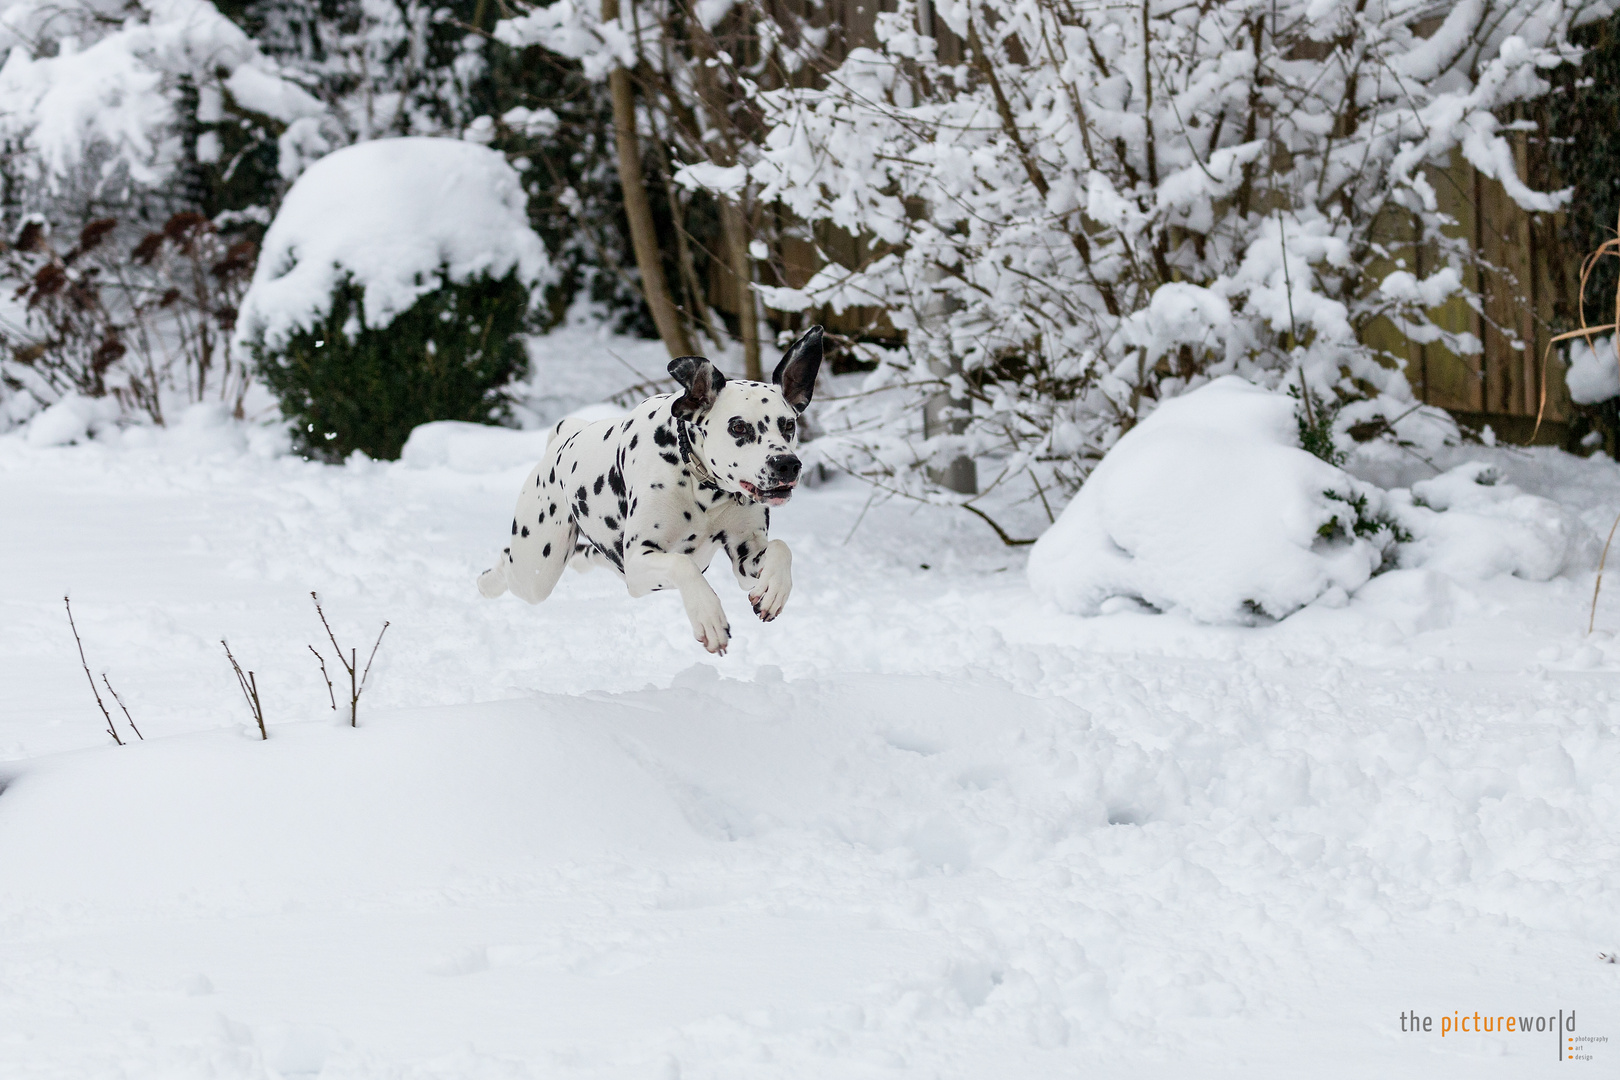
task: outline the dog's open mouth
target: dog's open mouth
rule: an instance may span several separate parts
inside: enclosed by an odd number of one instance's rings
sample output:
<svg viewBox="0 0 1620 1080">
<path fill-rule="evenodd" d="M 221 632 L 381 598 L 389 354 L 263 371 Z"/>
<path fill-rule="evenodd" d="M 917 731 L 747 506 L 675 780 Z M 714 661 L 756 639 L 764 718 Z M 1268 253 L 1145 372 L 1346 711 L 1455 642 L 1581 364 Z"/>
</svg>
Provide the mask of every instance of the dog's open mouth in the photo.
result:
<svg viewBox="0 0 1620 1080">
<path fill-rule="evenodd" d="M 787 483 L 776 487 L 761 488 L 746 481 L 739 481 L 739 485 L 750 498 L 774 506 L 782 505 L 788 501 L 796 485 L 796 481 Z"/>
</svg>

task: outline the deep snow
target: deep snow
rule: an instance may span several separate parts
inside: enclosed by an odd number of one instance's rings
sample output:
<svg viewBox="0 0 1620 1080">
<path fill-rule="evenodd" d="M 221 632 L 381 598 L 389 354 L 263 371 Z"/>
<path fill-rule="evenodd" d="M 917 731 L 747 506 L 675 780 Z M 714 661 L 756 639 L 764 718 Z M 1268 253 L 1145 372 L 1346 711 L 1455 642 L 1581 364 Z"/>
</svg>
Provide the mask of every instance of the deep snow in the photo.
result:
<svg viewBox="0 0 1620 1080">
<path fill-rule="evenodd" d="M 546 605 L 481 601 L 472 585 L 528 466 L 534 435 L 489 433 L 420 450 L 414 462 L 327 467 L 277 455 L 280 440 L 197 411 L 178 428 L 48 448 L 0 437 L 0 864 L 0 1077 L 621 1077 L 1520 1076 L 1560 1066 L 1549 1036 L 1400 1034 L 1399 1013 L 1579 1011 L 1581 1033 L 1620 1039 L 1620 968 L 1595 959 L 1617 947 L 1620 595 L 1605 593 L 1595 635 L 1585 635 L 1592 574 L 1458 581 L 1431 567 L 1379 575 L 1341 606 L 1315 604 L 1277 625 L 1215 628 L 1113 602 L 1094 619 L 1063 614 L 1025 584 L 1022 557 L 961 511 L 881 501 L 849 479 L 802 491 L 772 522 L 794 551 L 795 592 L 781 620 L 756 624 L 732 581 L 712 576 L 738 632 L 724 660 L 701 653 L 673 596 L 630 601 L 614 576 L 568 574 Z M 535 423 L 658 370 L 657 348 L 569 331 L 537 344 Z M 1620 507 L 1620 469 L 1606 459 L 1474 447 L 1436 464 L 1485 459 L 1522 490 L 1556 500 L 1601 536 Z M 355 731 L 335 724 L 307 644 L 320 644 L 308 591 L 317 589 L 342 641 L 362 648 L 391 619 Z M 122 693 L 147 741 L 108 746 L 61 610 L 68 590 L 89 659 Z M 219 637 L 259 676 L 272 739 L 256 741 Z M 1364 480 L 1407 488 L 1433 470 L 1402 456 L 1355 466 Z"/>
</svg>

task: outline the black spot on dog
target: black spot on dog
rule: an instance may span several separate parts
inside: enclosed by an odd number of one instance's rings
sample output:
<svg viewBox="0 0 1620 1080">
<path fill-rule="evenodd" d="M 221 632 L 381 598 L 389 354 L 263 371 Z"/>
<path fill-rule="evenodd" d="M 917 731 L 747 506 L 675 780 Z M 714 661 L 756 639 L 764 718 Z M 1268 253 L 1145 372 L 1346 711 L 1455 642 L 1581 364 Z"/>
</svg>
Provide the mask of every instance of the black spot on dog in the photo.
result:
<svg viewBox="0 0 1620 1080">
<path fill-rule="evenodd" d="M 604 432 L 603 441 L 609 441 L 613 433 L 611 427 Z"/>
<path fill-rule="evenodd" d="M 594 482 L 593 493 L 597 495 L 601 495 L 605 481 L 603 476 L 599 475 Z"/>
<path fill-rule="evenodd" d="M 724 529 L 712 534 L 711 539 L 723 545 L 726 543 L 727 535 Z"/>
<path fill-rule="evenodd" d="M 748 543 L 744 542 L 738 545 L 737 552 L 737 556 L 740 561 L 747 558 L 749 551 Z"/>
<path fill-rule="evenodd" d="M 618 521 L 615 517 L 608 516 L 603 519 L 603 523 L 606 528 L 613 530 L 618 528 Z"/>
<path fill-rule="evenodd" d="M 665 484 L 661 482 L 649 484 L 650 488 L 654 490 L 661 490 L 665 488 Z"/>
<path fill-rule="evenodd" d="M 672 453 L 665 452 L 660 455 L 664 461 L 671 465 L 675 465 L 679 463 L 679 459 Z"/>
<path fill-rule="evenodd" d="M 557 504 L 553 501 L 549 506 L 547 513 L 555 516 L 557 509 Z"/>
<path fill-rule="evenodd" d="M 526 539 L 530 534 L 529 526 L 523 526 L 521 530 L 521 536 Z"/>
<path fill-rule="evenodd" d="M 549 482 L 555 483 L 556 479 L 556 473 L 554 467 L 550 472 L 549 477 Z"/>
<path fill-rule="evenodd" d="M 645 539 L 641 541 L 641 547 L 646 550 L 657 551 L 663 551 L 662 547 L 657 541 L 650 539 Z"/>
<path fill-rule="evenodd" d="M 654 441 L 657 445 L 667 447 L 676 445 L 678 440 L 674 433 L 671 432 L 668 425 L 663 425 L 653 430 L 653 437 Z"/>
<path fill-rule="evenodd" d="M 694 548 L 690 546 L 687 546 L 682 549 L 682 554 L 690 555 L 694 553 Z"/>
<path fill-rule="evenodd" d="M 622 498 L 626 493 L 626 488 L 622 474 L 618 468 L 608 470 L 607 478 L 608 484 L 614 493 Z"/>
<path fill-rule="evenodd" d="M 688 511 L 683 511 L 683 516 L 685 520 L 690 521 L 691 519 L 691 513 Z"/>
<path fill-rule="evenodd" d="M 638 434 L 633 435 L 628 445 L 628 449 L 633 450 L 636 448 L 639 440 L 639 432 Z"/>
<path fill-rule="evenodd" d="M 686 541 L 696 541 L 696 534 L 694 533 L 687 536 Z"/>
<path fill-rule="evenodd" d="M 519 528 L 517 520 L 514 517 L 512 524 L 512 534 L 515 535 L 518 533 L 518 528 Z"/>
<path fill-rule="evenodd" d="M 553 546 L 548 542 L 544 547 L 542 553 L 542 558 L 549 558 Z"/>
<path fill-rule="evenodd" d="M 577 471 L 578 467 L 578 463 L 576 460 L 572 465 L 570 470 L 570 474 Z"/>
</svg>

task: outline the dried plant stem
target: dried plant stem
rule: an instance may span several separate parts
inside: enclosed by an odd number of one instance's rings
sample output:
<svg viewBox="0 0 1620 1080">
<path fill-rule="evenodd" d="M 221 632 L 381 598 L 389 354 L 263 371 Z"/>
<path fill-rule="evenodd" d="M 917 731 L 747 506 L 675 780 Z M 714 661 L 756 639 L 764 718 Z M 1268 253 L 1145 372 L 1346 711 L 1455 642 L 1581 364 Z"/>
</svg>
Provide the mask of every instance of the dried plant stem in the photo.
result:
<svg viewBox="0 0 1620 1080">
<path fill-rule="evenodd" d="M 144 741 L 144 737 L 139 731 L 122 699 L 111 685 L 108 677 L 104 671 L 102 678 L 104 683 L 123 713 L 129 726 L 140 741 Z"/>
<path fill-rule="evenodd" d="M 262 740 L 267 741 L 268 736 L 254 672 L 250 671 L 245 673 L 230 650 L 227 641 L 222 638 L 221 643 L 260 731 Z"/>
<path fill-rule="evenodd" d="M 363 672 L 359 670 L 357 662 L 357 650 L 351 648 L 349 657 L 345 659 L 341 648 L 319 602 L 318 595 L 312 591 L 311 596 L 320 619 L 337 656 L 338 661 L 350 678 L 350 711 L 351 727 L 357 727 L 357 712 L 358 702 L 366 684 L 371 665 L 390 622 L 385 621 L 375 642 Z M 327 681 L 330 697 L 332 694 L 332 683 L 326 672 L 323 656 L 310 646 L 320 662 L 323 676 Z M 334 695 L 332 708 L 336 709 Z"/>
<path fill-rule="evenodd" d="M 97 689 L 83 650 L 82 640 L 78 634 L 71 610 L 70 598 L 65 595 L 64 602 L 72 631 L 74 635 L 83 668 L 97 703 L 103 713 L 109 733 L 117 745 L 125 745 L 116 730 L 114 722 Z"/>
<path fill-rule="evenodd" d="M 329 698 L 332 710 L 336 711 L 335 695 L 332 682 L 327 672 L 323 656 L 314 649 L 313 646 L 307 646 L 313 655 L 315 655 L 320 666 L 320 670 L 329 692 Z"/>
<path fill-rule="evenodd" d="M 1589 620 L 1588 632 L 1589 636 L 1594 630 L 1596 609 L 1602 581 L 1603 572 L 1609 550 L 1617 528 L 1620 528 L 1620 515 L 1617 515 L 1606 540 L 1601 556 L 1596 578 Z"/>
</svg>

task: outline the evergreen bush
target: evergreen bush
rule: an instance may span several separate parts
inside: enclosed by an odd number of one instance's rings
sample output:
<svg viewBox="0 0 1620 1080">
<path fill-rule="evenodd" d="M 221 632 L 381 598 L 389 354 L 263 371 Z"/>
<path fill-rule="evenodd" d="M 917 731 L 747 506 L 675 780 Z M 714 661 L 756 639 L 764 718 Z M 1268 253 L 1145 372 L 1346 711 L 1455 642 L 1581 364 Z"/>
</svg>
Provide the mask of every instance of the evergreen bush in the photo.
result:
<svg viewBox="0 0 1620 1080">
<path fill-rule="evenodd" d="M 295 332 L 275 351 L 255 342 L 253 352 L 260 375 L 280 400 L 282 412 L 292 423 L 295 442 L 303 454 L 330 462 L 340 462 L 357 449 L 376 459 L 397 459 L 412 428 L 437 419 L 494 424 L 508 416 L 503 387 L 526 374 L 527 357 L 520 334 L 528 327 L 530 293 L 514 271 L 499 279 L 483 275 L 457 285 L 441 270 L 441 285 L 384 326 L 366 326 L 362 316 L 363 291 L 348 275 L 338 281 L 327 316 L 311 328 Z"/>
</svg>

